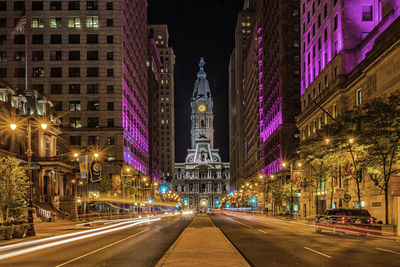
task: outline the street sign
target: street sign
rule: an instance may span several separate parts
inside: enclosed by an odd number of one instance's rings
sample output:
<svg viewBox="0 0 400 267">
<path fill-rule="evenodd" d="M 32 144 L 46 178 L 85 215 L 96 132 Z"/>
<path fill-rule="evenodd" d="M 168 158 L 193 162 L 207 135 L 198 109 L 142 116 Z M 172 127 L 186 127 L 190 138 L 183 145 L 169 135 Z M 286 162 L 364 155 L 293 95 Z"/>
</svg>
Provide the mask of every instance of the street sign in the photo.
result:
<svg viewBox="0 0 400 267">
<path fill-rule="evenodd" d="M 345 202 L 349 202 L 351 200 L 351 196 L 349 194 L 345 194 L 343 198 L 343 199 Z"/>
<path fill-rule="evenodd" d="M 35 165 L 31 164 L 33 165 L 23 165 L 22 167 L 26 170 L 33 170 L 40 169 L 40 166 Z"/>
</svg>

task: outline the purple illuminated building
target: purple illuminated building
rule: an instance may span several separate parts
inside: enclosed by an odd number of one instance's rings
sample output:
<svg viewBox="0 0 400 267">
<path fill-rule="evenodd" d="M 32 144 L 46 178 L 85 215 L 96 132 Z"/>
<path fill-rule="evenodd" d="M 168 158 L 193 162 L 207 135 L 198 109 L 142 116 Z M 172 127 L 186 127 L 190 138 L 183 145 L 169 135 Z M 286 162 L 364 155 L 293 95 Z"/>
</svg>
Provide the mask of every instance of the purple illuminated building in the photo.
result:
<svg viewBox="0 0 400 267">
<path fill-rule="evenodd" d="M 301 133 L 301 139 L 303 140 L 312 135 L 324 124 L 329 122 L 329 116 L 315 106 L 313 102 L 317 102 L 335 118 L 345 107 L 341 104 L 343 85 L 348 74 L 362 62 L 373 47 L 376 39 L 387 29 L 400 14 L 400 0 L 313 0 L 301 0 L 301 100 L 302 112 L 296 120 Z"/>
<path fill-rule="evenodd" d="M 279 172 L 282 168 L 281 164 L 283 160 L 290 160 L 294 153 L 297 144 L 295 118 L 299 111 L 300 59 L 299 53 L 300 45 L 299 24 L 300 20 L 299 13 L 300 7 L 298 1 L 279 1 L 271 0 L 269 1 L 258 1 L 256 13 L 258 48 L 258 80 L 259 98 L 260 126 L 260 151 L 262 163 L 262 172 L 269 175 Z"/>
</svg>

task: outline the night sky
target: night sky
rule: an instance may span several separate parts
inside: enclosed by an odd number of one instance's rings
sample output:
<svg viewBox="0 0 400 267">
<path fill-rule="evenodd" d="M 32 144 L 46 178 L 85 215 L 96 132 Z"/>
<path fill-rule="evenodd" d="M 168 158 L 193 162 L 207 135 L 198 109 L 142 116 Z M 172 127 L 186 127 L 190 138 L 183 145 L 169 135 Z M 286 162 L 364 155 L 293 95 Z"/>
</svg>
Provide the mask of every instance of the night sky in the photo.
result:
<svg viewBox="0 0 400 267">
<path fill-rule="evenodd" d="M 223 161 L 229 161 L 229 133 L 228 100 L 228 72 L 229 58 L 234 46 L 234 36 L 237 14 L 243 7 L 243 0 L 149 0 L 148 16 L 150 24 L 167 24 L 169 32 L 169 45 L 173 47 L 176 58 L 175 71 L 175 140 L 176 162 L 184 162 L 186 155 L 186 151 L 190 146 L 190 101 L 197 73 L 199 69 L 198 65 L 200 57 L 204 57 L 206 62 L 205 68 L 214 100 L 214 146 L 219 149 Z"/>
</svg>

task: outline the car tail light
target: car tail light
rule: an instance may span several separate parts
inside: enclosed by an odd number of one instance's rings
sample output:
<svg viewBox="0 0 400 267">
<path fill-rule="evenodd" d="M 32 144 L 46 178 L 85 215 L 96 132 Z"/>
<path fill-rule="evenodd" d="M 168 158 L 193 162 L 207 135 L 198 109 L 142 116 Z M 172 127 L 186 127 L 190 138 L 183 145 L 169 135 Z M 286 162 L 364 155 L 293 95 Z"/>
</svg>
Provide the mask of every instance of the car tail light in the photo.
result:
<svg viewBox="0 0 400 267">
<path fill-rule="evenodd" d="M 344 224 L 345 222 L 345 217 L 341 217 L 341 223 Z"/>
<path fill-rule="evenodd" d="M 373 217 L 370 217 L 369 219 L 369 223 L 372 225 L 374 221 Z"/>
</svg>

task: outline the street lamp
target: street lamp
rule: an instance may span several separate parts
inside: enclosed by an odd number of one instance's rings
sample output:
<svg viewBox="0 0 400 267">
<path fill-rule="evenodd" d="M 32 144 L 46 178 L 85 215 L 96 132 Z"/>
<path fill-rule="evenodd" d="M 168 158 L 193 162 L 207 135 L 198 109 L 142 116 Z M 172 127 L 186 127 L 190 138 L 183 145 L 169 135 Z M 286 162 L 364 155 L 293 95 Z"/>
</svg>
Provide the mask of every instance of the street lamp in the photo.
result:
<svg viewBox="0 0 400 267">
<path fill-rule="evenodd" d="M 27 137 L 28 141 L 26 153 L 27 154 L 29 170 L 28 168 L 28 177 L 30 181 L 29 193 L 28 210 L 28 221 L 29 227 L 26 234 L 28 236 L 34 236 L 36 235 L 34 227 L 33 212 L 33 179 L 31 166 L 32 164 L 32 154 L 33 156 L 32 147 L 32 132 L 31 119 L 29 116 L 27 119 Z M 17 124 L 15 123 L 10 123 L 10 129 L 14 132 L 17 128 Z M 44 130 L 48 129 L 47 128 L 47 123 L 41 123 L 41 128 Z"/>
</svg>

